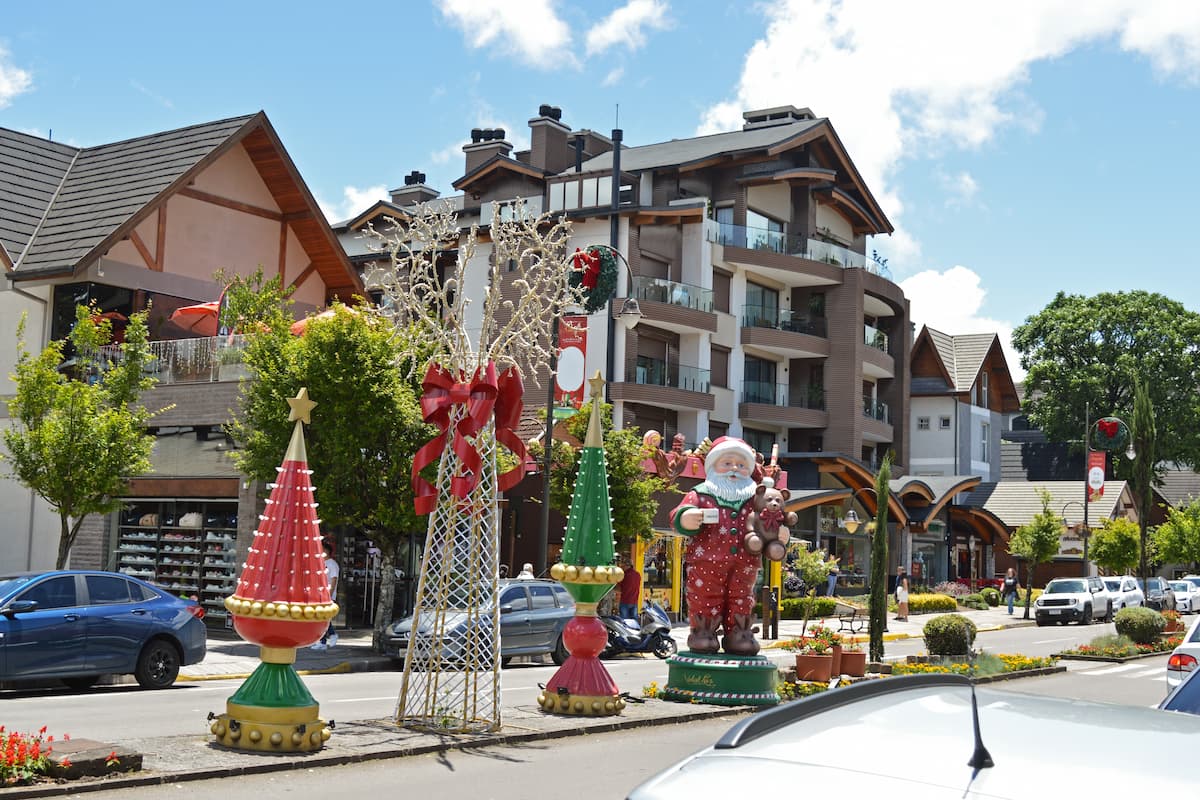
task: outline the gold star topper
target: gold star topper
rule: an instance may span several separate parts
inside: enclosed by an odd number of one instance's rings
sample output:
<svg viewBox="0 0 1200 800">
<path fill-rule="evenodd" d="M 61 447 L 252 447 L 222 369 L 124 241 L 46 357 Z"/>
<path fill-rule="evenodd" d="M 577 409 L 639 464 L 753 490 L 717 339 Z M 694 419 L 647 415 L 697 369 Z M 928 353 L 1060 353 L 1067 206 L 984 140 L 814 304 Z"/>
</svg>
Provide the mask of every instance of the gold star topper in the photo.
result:
<svg viewBox="0 0 1200 800">
<path fill-rule="evenodd" d="M 288 398 L 287 401 L 291 409 L 289 414 L 288 421 L 294 421 L 298 420 L 306 424 L 311 424 L 310 414 L 312 410 L 318 403 L 309 399 L 306 387 L 302 387 L 299 391 L 295 398 Z"/>
<path fill-rule="evenodd" d="M 591 390 L 591 397 L 594 398 L 602 397 L 604 391 L 605 381 L 598 368 L 594 376 L 588 380 Z"/>
</svg>

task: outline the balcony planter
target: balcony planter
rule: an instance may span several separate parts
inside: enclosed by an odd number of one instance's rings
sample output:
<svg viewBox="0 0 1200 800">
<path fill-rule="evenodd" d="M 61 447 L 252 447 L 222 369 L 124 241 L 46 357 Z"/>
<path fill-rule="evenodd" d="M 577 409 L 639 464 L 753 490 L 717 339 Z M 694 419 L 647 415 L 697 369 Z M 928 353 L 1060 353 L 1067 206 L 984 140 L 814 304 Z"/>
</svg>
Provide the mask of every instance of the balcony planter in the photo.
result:
<svg viewBox="0 0 1200 800">
<path fill-rule="evenodd" d="M 796 680 L 828 682 L 832 676 L 832 656 L 827 654 L 799 653 L 795 655 L 796 673 Z"/>
</svg>

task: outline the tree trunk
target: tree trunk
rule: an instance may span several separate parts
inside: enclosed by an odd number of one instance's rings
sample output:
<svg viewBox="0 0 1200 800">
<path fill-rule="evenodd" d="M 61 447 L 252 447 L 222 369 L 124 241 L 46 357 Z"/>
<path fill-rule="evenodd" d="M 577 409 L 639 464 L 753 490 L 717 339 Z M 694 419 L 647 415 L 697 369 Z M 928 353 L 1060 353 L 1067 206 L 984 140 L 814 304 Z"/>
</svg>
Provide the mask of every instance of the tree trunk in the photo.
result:
<svg viewBox="0 0 1200 800">
<path fill-rule="evenodd" d="M 1026 585 L 1027 589 L 1024 610 L 1024 619 L 1030 619 L 1030 606 L 1034 579 L 1035 565 L 1031 563 L 1029 567 L 1027 576 L 1028 580 Z"/>
<path fill-rule="evenodd" d="M 56 569 L 65 569 L 73 540 L 72 531 L 68 516 L 64 513 L 60 513 L 60 539 L 58 549 L 56 565 Z"/>
</svg>

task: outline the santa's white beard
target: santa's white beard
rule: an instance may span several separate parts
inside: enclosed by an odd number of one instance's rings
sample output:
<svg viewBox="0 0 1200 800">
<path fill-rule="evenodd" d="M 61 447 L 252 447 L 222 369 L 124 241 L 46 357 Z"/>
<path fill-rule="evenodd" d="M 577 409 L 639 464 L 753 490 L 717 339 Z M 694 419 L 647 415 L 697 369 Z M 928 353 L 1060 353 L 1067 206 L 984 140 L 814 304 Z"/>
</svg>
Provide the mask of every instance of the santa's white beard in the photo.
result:
<svg viewBox="0 0 1200 800">
<path fill-rule="evenodd" d="M 703 484 L 712 496 L 727 502 L 739 501 L 743 502 L 753 497 L 757 489 L 757 484 L 748 476 L 743 478 L 735 473 L 709 476 Z"/>
</svg>

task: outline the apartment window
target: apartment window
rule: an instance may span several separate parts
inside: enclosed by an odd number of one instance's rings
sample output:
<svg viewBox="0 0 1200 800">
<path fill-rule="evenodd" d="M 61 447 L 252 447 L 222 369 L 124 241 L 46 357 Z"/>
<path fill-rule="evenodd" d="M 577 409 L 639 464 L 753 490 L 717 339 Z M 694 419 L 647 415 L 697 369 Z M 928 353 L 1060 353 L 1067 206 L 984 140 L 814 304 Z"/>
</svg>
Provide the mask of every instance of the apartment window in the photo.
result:
<svg viewBox="0 0 1200 800">
<path fill-rule="evenodd" d="M 774 405 L 781 404 L 777 398 L 776 377 L 777 364 L 775 362 L 746 355 L 744 365 L 743 402 L 764 403 Z"/>
<path fill-rule="evenodd" d="M 951 427 L 951 416 L 941 416 L 939 419 L 939 428 L 942 430 L 949 430 Z"/>
<path fill-rule="evenodd" d="M 758 452 L 768 457 L 776 440 L 775 434 L 768 431 L 762 431 L 749 428 L 743 428 L 743 440 Z"/>
<path fill-rule="evenodd" d="M 979 383 L 979 406 L 985 408 L 989 407 L 989 374 L 985 371 L 980 374 Z"/>
<path fill-rule="evenodd" d="M 729 425 L 727 423 L 710 420 L 709 425 L 709 431 L 708 436 L 711 441 L 714 441 L 719 438 L 728 434 Z"/>
<path fill-rule="evenodd" d="M 987 462 L 989 459 L 990 425 L 987 423 L 981 423 L 981 446 L 980 450 L 981 454 L 981 461 Z"/>
<path fill-rule="evenodd" d="M 711 350 L 710 361 L 710 381 L 713 386 L 728 387 L 729 361 L 730 350 L 715 345 Z"/>
<path fill-rule="evenodd" d="M 918 417 L 917 422 L 917 429 L 926 431 L 930 429 L 930 417 Z"/>
<path fill-rule="evenodd" d="M 730 275 L 714 269 L 713 274 L 713 296 L 714 310 L 719 312 L 730 313 Z"/>
</svg>

